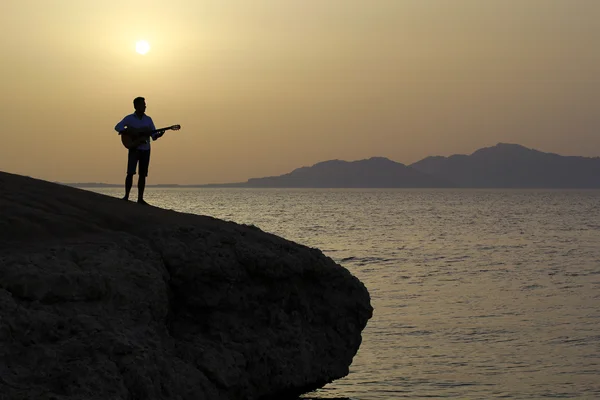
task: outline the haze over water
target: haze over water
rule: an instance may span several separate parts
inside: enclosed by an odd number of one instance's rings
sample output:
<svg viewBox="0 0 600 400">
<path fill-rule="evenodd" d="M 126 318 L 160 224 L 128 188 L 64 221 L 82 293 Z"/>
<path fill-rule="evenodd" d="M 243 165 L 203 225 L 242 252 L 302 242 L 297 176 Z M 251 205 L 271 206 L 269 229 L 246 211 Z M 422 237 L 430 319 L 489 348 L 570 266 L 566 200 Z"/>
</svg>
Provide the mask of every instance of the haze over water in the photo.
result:
<svg viewBox="0 0 600 400">
<path fill-rule="evenodd" d="M 324 398 L 345 397 L 362 400 L 401 398 L 487 398 L 536 399 L 552 397 L 571 398 L 600 398 L 600 232 L 600 191 L 552 190 L 252 189 L 167 189 L 149 188 L 146 197 L 154 205 L 253 225 L 291 240 L 319 249 L 349 270 L 367 286 L 375 312 L 363 333 L 363 342 L 348 376 L 309 396 Z M 117 188 L 89 189 L 118 197 L 123 190 Z"/>
</svg>

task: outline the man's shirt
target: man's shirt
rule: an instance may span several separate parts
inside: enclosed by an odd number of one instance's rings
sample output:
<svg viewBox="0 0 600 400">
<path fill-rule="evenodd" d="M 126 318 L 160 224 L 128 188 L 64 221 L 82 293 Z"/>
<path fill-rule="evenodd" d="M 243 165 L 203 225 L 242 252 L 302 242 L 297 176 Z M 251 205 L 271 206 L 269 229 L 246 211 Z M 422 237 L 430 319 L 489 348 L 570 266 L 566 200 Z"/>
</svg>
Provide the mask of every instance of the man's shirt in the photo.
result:
<svg viewBox="0 0 600 400">
<path fill-rule="evenodd" d="M 133 113 L 123 118 L 115 127 L 116 132 L 120 132 L 126 128 L 144 128 L 150 131 L 156 130 L 155 126 L 152 120 L 149 116 L 145 114 L 140 118 L 134 113 Z M 150 138 L 148 138 L 145 143 L 140 144 L 136 149 L 143 150 L 150 150 Z M 156 139 L 156 133 L 152 135 L 153 139 Z"/>
</svg>

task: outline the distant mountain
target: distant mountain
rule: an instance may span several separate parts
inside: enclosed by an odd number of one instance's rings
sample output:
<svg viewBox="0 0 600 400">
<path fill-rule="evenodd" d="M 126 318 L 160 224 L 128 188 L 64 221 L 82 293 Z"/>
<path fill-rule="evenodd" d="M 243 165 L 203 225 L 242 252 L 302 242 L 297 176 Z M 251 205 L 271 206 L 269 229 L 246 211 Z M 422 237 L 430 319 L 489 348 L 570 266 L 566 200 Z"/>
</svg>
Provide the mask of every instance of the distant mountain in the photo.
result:
<svg viewBox="0 0 600 400">
<path fill-rule="evenodd" d="M 469 155 L 453 155 L 449 157 L 428 157 L 409 166 L 414 169 L 450 182 L 459 187 L 474 188 L 600 188 L 600 157 L 563 156 L 552 153 L 546 153 L 516 144 L 499 143 L 495 146 L 480 149 Z"/>
<path fill-rule="evenodd" d="M 436 187 L 447 187 L 452 186 L 443 180 L 382 157 L 375 157 L 351 162 L 338 160 L 332 160 L 318 163 L 310 167 L 304 167 L 296 169 L 285 175 L 249 179 L 246 183 L 234 185 L 248 187 L 303 187 L 326 188 L 413 188 Z"/>
</svg>

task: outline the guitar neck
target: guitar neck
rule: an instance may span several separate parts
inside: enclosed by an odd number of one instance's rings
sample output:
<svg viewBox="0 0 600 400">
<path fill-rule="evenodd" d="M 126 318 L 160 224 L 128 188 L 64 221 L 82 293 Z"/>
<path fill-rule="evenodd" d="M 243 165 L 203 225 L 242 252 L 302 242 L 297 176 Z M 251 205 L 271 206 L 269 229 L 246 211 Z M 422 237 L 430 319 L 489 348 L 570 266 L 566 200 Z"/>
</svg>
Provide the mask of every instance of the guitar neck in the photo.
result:
<svg viewBox="0 0 600 400">
<path fill-rule="evenodd" d="M 152 131 L 142 133 L 141 135 L 147 136 L 145 135 L 148 135 L 149 136 L 156 133 L 163 133 L 167 131 L 168 130 L 172 129 L 172 127 L 166 127 L 164 128 L 156 129 Z"/>
</svg>

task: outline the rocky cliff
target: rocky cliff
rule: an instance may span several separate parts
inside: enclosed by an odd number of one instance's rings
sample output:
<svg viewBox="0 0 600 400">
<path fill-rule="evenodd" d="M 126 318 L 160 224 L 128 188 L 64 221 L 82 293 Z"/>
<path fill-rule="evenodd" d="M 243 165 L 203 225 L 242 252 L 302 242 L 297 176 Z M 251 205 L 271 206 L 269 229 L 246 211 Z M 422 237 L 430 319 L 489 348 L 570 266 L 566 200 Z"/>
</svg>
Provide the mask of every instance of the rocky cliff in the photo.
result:
<svg viewBox="0 0 600 400">
<path fill-rule="evenodd" d="M 369 294 L 361 282 L 318 250 L 309 248 L 244 225 L 137 204 L 70 187 L 0 172 L 0 399 L 147 399 L 286 399 L 317 388 L 346 375 L 361 342 L 361 333 L 372 313 Z"/>
</svg>

